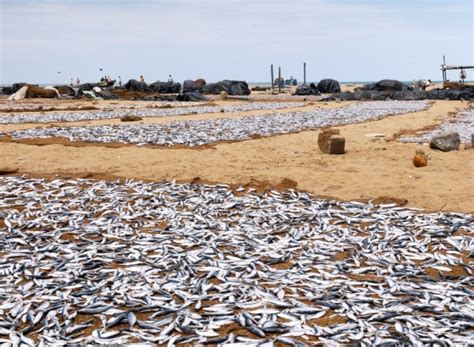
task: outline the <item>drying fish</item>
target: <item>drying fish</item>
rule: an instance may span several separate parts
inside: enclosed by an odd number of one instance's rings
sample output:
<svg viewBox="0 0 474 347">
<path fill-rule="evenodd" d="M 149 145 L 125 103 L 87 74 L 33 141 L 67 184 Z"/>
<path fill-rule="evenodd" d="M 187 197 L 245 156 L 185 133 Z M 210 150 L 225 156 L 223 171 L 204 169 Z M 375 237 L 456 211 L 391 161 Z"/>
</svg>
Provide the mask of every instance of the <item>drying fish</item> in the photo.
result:
<svg viewBox="0 0 474 347">
<path fill-rule="evenodd" d="M 80 179 L 33 179 L 22 177 L 0 177 L 0 341 L 18 345 L 133 344 L 269 346 L 277 345 L 308 346 L 323 342 L 328 344 L 393 345 L 466 345 L 474 341 L 474 279 L 467 271 L 472 269 L 470 254 L 474 248 L 474 220 L 472 215 L 460 213 L 427 213 L 394 205 L 322 200 L 300 191 L 270 192 L 260 195 L 240 189 L 237 195 L 225 185 L 178 184 L 174 182 L 146 183 L 130 180 L 121 183 Z"/>
</svg>

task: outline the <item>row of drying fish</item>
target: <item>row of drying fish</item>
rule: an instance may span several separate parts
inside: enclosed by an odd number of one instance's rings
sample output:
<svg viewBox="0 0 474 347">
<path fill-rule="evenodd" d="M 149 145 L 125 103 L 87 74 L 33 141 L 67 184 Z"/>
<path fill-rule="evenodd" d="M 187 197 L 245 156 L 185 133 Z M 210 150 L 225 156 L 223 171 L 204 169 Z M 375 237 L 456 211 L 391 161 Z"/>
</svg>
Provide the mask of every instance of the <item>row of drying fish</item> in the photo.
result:
<svg viewBox="0 0 474 347">
<path fill-rule="evenodd" d="M 60 122 L 70 122 L 105 119 L 120 118 L 124 116 L 155 117 L 161 117 L 180 116 L 192 114 L 199 114 L 225 112 L 239 112 L 259 110 L 271 110 L 300 107 L 305 103 L 297 102 L 253 102 L 251 103 L 236 103 L 220 106 L 200 106 L 202 105 L 164 108 L 156 108 L 150 107 L 142 108 L 126 109 L 112 108 L 100 110 L 65 112 L 50 112 L 43 114 L 10 113 L 6 115 L 0 116 L 0 124 L 37 123 Z"/>
<path fill-rule="evenodd" d="M 470 108 L 470 109 L 465 110 L 458 113 L 455 118 L 443 123 L 439 126 L 433 129 L 428 131 L 424 131 L 412 136 L 405 136 L 400 138 L 400 142 L 407 142 L 428 143 L 431 141 L 432 137 L 440 135 L 449 133 L 456 132 L 460 135 L 461 143 L 471 143 L 474 135 L 474 109 Z"/>
<path fill-rule="evenodd" d="M 472 215 L 457 213 L 424 213 L 419 210 L 357 202 L 339 202 L 317 199 L 306 193 L 292 190 L 258 195 L 240 188 L 235 193 L 224 185 L 177 184 L 173 182 L 149 183 L 127 181 L 123 183 L 72 179 L 43 180 L 3 176 L 0 180 L 0 343 L 52 345 L 88 343 L 149 343 L 167 345 L 273 346 L 277 344 L 296 346 L 314 345 L 316 341 L 392 346 L 403 345 L 459 346 L 474 341 L 474 279 L 472 272 L 474 219 Z"/>
<path fill-rule="evenodd" d="M 16 139 L 58 137 L 65 138 L 71 141 L 100 142 L 106 143 L 115 142 L 142 145 L 162 145 L 169 146 L 180 144 L 191 146 L 203 145 L 223 141 L 238 141 L 250 138 L 254 135 L 267 136 L 295 132 L 333 125 L 358 123 L 378 119 L 390 115 L 419 111 L 427 107 L 427 103 L 423 101 L 386 101 L 382 102 L 366 102 L 333 109 L 319 109 L 312 111 L 286 112 L 279 112 L 265 115 L 207 120 L 196 120 L 176 121 L 164 124 L 105 125 L 82 127 L 59 127 L 37 128 L 15 131 L 2 135 L 9 135 Z"/>
<path fill-rule="evenodd" d="M 46 105 L 42 103 L 27 103 L 9 102 L 0 105 L 0 112 L 11 112 L 15 110 L 21 110 L 21 112 L 36 112 L 60 110 L 64 111 L 73 110 L 77 111 L 81 109 L 85 111 L 90 110 L 91 107 L 98 109 L 108 110 L 119 109 L 149 108 L 172 107 L 179 107 L 198 106 L 204 104 L 204 102 L 190 102 L 168 101 L 142 102 L 134 102 L 134 103 L 123 101 L 118 102 L 114 102 L 102 104 L 98 103 L 88 104 L 84 103 L 80 104 L 50 104 Z"/>
</svg>

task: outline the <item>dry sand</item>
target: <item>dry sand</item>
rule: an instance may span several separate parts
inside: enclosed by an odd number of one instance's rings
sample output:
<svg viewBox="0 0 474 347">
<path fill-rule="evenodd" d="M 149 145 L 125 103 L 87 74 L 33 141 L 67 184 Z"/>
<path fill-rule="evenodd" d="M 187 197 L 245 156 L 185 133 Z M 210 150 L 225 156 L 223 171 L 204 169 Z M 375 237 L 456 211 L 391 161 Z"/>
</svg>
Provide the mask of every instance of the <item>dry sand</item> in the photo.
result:
<svg viewBox="0 0 474 347">
<path fill-rule="evenodd" d="M 338 127 L 345 138 L 347 154 L 338 156 L 322 154 L 317 147 L 317 130 L 233 143 L 224 143 L 199 149 L 177 148 L 144 148 L 133 146 L 110 148 L 103 146 L 86 146 L 78 147 L 55 144 L 42 146 L 13 143 L 0 143 L 1 162 L 0 168 L 18 169 L 17 174 L 50 177 L 56 175 L 111 178 L 115 177 L 141 179 L 154 181 L 167 180 L 212 182 L 242 185 L 249 183 L 262 187 L 297 188 L 317 195 L 345 200 L 382 198 L 378 201 L 389 201 L 408 202 L 408 206 L 423 208 L 432 211 L 447 211 L 474 212 L 474 150 L 462 150 L 446 153 L 431 150 L 427 147 L 415 144 L 399 143 L 390 139 L 400 132 L 414 131 L 440 123 L 451 113 L 468 106 L 468 102 L 456 101 L 436 101 L 429 110 L 365 123 Z M 422 148 L 431 156 L 427 167 L 415 168 L 411 160 L 416 150 Z M 223 113 L 177 117 L 181 119 L 200 119 L 222 117 Z M 342 103 L 317 103 L 306 107 L 341 107 Z M 28 127 L 32 125 L 3 125 L 2 130 Z M 225 114 L 232 117 L 257 114 L 261 112 L 248 112 L 239 114 Z M 385 138 L 375 140 L 367 134 L 385 134 Z M 165 122 L 169 119 L 145 119 L 145 122 Z M 98 123 L 116 124 L 117 120 L 105 120 Z M 84 125 L 90 122 L 80 122 Z"/>
</svg>

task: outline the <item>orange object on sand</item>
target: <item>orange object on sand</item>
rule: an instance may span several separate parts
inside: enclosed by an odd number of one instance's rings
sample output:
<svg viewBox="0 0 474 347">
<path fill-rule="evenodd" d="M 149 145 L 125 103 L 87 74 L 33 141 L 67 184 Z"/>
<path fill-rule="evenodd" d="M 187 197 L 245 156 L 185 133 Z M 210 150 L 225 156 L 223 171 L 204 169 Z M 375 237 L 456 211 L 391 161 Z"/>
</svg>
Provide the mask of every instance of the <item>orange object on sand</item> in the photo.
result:
<svg viewBox="0 0 474 347">
<path fill-rule="evenodd" d="M 428 158 L 426 154 L 421 150 L 417 150 L 415 155 L 413 158 L 413 163 L 415 167 L 422 167 L 427 166 L 428 162 Z"/>
</svg>

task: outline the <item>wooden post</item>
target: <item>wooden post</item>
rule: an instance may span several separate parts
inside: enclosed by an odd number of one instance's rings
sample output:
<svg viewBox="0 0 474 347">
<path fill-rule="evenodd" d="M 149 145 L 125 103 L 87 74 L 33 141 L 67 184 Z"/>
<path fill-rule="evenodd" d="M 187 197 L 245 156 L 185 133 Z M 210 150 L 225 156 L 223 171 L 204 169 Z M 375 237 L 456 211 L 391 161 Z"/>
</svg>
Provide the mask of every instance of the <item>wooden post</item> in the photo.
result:
<svg viewBox="0 0 474 347">
<path fill-rule="evenodd" d="M 304 80 L 303 84 L 306 85 L 306 62 L 304 62 Z"/>
<path fill-rule="evenodd" d="M 274 91 L 274 75 L 273 64 L 271 64 L 271 81 L 272 95 Z"/>
<path fill-rule="evenodd" d="M 280 66 L 278 70 L 279 74 L 278 81 L 278 85 L 279 93 L 281 93 L 281 68 Z"/>
</svg>

